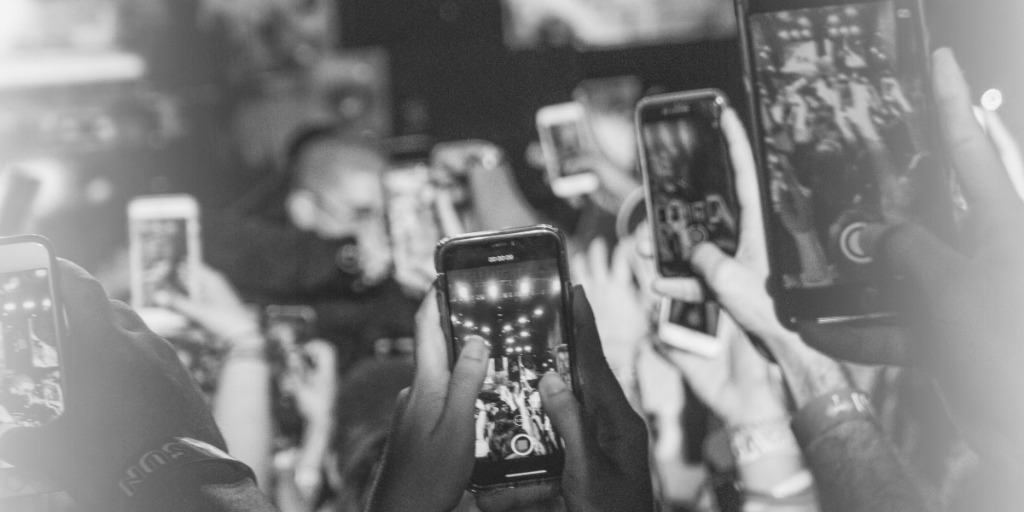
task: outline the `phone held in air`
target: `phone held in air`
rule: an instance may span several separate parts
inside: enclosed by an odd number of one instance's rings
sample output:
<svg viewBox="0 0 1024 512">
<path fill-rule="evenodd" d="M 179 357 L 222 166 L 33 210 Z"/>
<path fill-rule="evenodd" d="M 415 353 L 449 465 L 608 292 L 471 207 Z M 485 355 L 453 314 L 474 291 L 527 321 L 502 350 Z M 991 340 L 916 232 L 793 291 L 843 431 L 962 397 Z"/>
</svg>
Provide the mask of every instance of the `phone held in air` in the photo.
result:
<svg viewBox="0 0 1024 512">
<path fill-rule="evenodd" d="M 539 381 L 547 372 L 556 372 L 574 389 L 578 389 L 571 321 L 569 273 L 564 235 L 550 226 L 534 226 L 497 232 L 475 233 L 447 239 L 438 246 L 435 262 L 439 275 L 439 285 L 449 317 L 444 319 L 451 344 L 452 362 L 456 359 L 467 337 L 480 336 L 490 343 L 492 350 L 484 385 L 476 403 L 475 464 L 470 489 L 477 491 L 557 478 L 561 475 L 564 459 L 564 446 L 543 408 L 539 391 Z"/>
<path fill-rule="evenodd" d="M 636 110 L 636 127 L 649 221 L 655 246 L 655 264 L 659 275 L 668 278 L 691 277 L 695 275 L 689 263 L 695 247 L 704 242 L 712 243 L 727 254 L 734 255 L 738 249 L 739 210 L 732 167 L 727 142 L 721 130 L 721 116 L 728 103 L 723 93 L 710 89 L 653 96 L 642 99 Z M 722 347 L 709 346 L 684 332 L 689 329 L 715 335 L 719 310 L 712 300 L 693 305 L 664 299 L 661 305 L 659 320 L 659 339 L 676 347 L 710 357 Z"/>
<path fill-rule="evenodd" d="M 8 429 L 20 427 L 41 427 L 51 423 L 63 415 L 66 408 L 65 347 L 63 310 L 57 291 L 57 263 L 49 241 L 39 236 L 0 237 L 0 384 L 0 437 Z M 26 478 L 0 459 L 0 499 L 55 491 L 53 484 Z"/>
<path fill-rule="evenodd" d="M 198 289 L 199 269 L 202 260 L 200 246 L 199 205 L 193 197 L 186 195 L 139 196 L 128 205 L 131 279 L 131 304 L 152 329 L 159 333 L 180 332 L 188 326 L 187 319 L 165 307 L 169 296 L 193 297 Z"/>
<path fill-rule="evenodd" d="M 598 177 L 592 170 L 572 169 L 572 162 L 592 152 L 593 143 L 587 127 L 584 107 L 577 101 L 543 107 L 536 114 L 536 122 L 550 186 L 556 196 L 566 198 L 576 197 L 595 192 L 601 184 Z"/>
<path fill-rule="evenodd" d="M 887 289 L 900 280 L 875 263 L 865 244 L 865 234 L 874 228 L 909 220 L 928 227 L 941 236 L 951 233 L 954 223 L 949 171 L 936 159 L 936 140 L 927 37 L 922 3 L 918 0 L 736 0 L 747 88 L 754 125 L 752 140 L 759 166 L 771 276 L 769 283 L 780 320 L 791 327 L 801 320 L 818 322 L 892 316 L 894 309 Z"/>
</svg>

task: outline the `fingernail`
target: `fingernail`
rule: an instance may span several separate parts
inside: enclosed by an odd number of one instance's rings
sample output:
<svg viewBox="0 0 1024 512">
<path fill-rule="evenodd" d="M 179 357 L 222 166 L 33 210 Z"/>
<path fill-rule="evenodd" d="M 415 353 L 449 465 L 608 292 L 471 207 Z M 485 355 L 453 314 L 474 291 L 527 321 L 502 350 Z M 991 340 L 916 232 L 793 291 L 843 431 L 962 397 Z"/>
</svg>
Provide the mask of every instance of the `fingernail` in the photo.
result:
<svg viewBox="0 0 1024 512">
<path fill-rule="evenodd" d="M 477 359 L 485 359 L 489 358 L 491 350 L 491 345 L 487 340 L 479 336 L 473 335 L 465 337 L 465 341 L 463 351 L 467 356 Z"/>
<path fill-rule="evenodd" d="M 568 388 L 561 375 L 554 371 L 550 371 L 545 374 L 540 383 L 541 390 L 548 394 L 557 394 L 566 391 Z"/>
</svg>

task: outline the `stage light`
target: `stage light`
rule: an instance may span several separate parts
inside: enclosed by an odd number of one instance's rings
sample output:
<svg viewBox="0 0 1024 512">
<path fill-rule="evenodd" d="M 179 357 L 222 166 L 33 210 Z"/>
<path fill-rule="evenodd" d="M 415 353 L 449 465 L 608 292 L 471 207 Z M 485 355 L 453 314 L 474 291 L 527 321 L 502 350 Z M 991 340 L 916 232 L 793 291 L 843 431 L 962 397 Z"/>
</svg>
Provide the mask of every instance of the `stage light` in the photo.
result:
<svg viewBox="0 0 1024 512">
<path fill-rule="evenodd" d="M 10 312 L 14 311 L 17 309 L 17 305 L 14 303 L 5 303 L 4 306 L 4 310 Z"/>
<path fill-rule="evenodd" d="M 505 324 L 502 329 L 502 332 L 509 332 L 513 330 L 513 328 L 511 324 Z"/>
<path fill-rule="evenodd" d="M 506 350 L 506 354 L 512 354 L 514 351 L 512 347 L 508 347 Z"/>
<path fill-rule="evenodd" d="M 497 282 L 492 280 L 487 282 L 486 287 L 487 298 L 492 301 L 497 301 L 500 297 L 500 292 L 499 287 Z"/>
<path fill-rule="evenodd" d="M 789 40 L 789 32 L 784 30 L 780 31 L 779 31 L 777 35 L 779 39 L 785 41 Z"/>
<path fill-rule="evenodd" d="M 523 352 L 523 348 L 521 347 L 516 347 L 515 349 L 515 353 L 520 354 Z"/>
<path fill-rule="evenodd" d="M 47 277 L 48 273 L 46 269 L 37 269 L 34 273 L 35 277 L 39 278 L 43 278 Z"/>
<path fill-rule="evenodd" d="M 453 314 L 452 316 L 451 314 L 451 321 L 453 325 L 458 325 L 461 323 L 460 322 L 457 316 Z"/>
<path fill-rule="evenodd" d="M 550 292 L 553 294 L 557 294 L 561 292 L 561 282 L 556 278 L 557 279 L 552 279 L 550 283 Z"/>
<path fill-rule="evenodd" d="M 51 300 L 47 298 L 42 301 L 42 307 L 45 309 L 49 309 L 52 305 L 52 304 Z"/>
<path fill-rule="evenodd" d="M 474 328 L 475 324 L 472 320 L 468 320 L 462 324 L 467 328 L 471 329 Z"/>
<path fill-rule="evenodd" d="M 505 343 L 507 344 L 511 344 L 515 342 L 515 339 L 512 337 L 508 337 L 505 339 Z"/>
<path fill-rule="evenodd" d="M 543 308 L 539 307 L 534 310 L 533 314 L 535 317 L 539 317 L 543 316 L 544 312 Z"/>
<path fill-rule="evenodd" d="M 531 353 L 532 351 L 532 346 L 527 345 L 524 349 L 526 353 Z"/>
<path fill-rule="evenodd" d="M 518 287 L 519 295 L 525 297 L 531 295 L 533 291 L 533 286 L 532 281 L 528 278 L 521 278 Z"/>
<path fill-rule="evenodd" d="M 986 110 L 994 112 L 1000 109 L 1004 101 L 1004 97 L 1001 90 L 993 88 L 986 91 L 981 97 L 981 106 Z"/>
<path fill-rule="evenodd" d="M 528 322 L 528 318 L 524 315 L 525 316 L 520 316 L 517 321 L 520 324 L 525 324 Z"/>
<path fill-rule="evenodd" d="M 37 304 L 33 301 L 29 300 L 30 301 L 24 301 L 22 305 L 23 309 L 27 310 L 31 310 L 35 309 L 36 305 Z"/>
<path fill-rule="evenodd" d="M 484 326 L 481 328 L 481 332 L 485 334 L 491 334 L 492 331 L 490 327 L 488 326 Z"/>
<path fill-rule="evenodd" d="M 521 331 L 520 336 L 520 337 L 525 338 L 526 338 L 530 337 L 530 333 L 531 332 L 523 330 L 525 331 Z"/>
<path fill-rule="evenodd" d="M 460 284 L 456 284 L 456 295 L 460 301 L 468 301 L 471 299 L 469 286 L 463 283 L 458 283 Z"/>
</svg>

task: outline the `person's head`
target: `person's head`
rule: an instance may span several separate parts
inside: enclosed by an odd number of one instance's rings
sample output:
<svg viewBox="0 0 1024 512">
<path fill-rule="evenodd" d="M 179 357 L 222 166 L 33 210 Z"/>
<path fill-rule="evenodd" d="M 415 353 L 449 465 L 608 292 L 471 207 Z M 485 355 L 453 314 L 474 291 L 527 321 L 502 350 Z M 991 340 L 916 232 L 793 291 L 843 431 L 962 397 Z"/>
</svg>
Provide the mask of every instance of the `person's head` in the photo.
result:
<svg viewBox="0 0 1024 512">
<path fill-rule="evenodd" d="M 387 160 L 379 148 L 367 140 L 339 137 L 333 129 L 310 129 L 297 137 L 290 150 L 288 160 L 292 179 L 287 201 L 287 212 L 292 223 L 300 229 L 315 233 L 322 238 L 335 239 L 358 235 L 366 226 L 381 222 L 384 214 L 384 203 L 381 175 L 387 165 Z"/>
</svg>

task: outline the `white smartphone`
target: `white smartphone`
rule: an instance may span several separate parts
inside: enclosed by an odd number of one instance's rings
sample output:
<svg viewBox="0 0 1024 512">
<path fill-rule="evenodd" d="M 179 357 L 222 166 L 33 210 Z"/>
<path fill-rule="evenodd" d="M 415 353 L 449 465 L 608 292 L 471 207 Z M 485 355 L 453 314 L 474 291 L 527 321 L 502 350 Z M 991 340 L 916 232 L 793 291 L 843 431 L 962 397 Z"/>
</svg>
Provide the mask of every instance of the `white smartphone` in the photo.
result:
<svg viewBox="0 0 1024 512">
<path fill-rule="evenodd" d="M 63 356 L 66 352 L 63 342 L 63 314 L 56 290 L 56 260 L 46 238 L 34 236 L 20 236 L 0 239 L 0 385 L 0 436 L 11 428 L 44 426 L 59 418 L 65 411 L 65 389 Z M 0 499 L 56 491 L 52 484 L 25 477 L 0 460 Z"/>
<path fill-rule="evenodd" d="M 201 263 L 199 228 L 199 208 L 195 199 L 187 195 L 141 196 L 131 201 L 128 208 L 131 269 L 131 304 L 153 329 L 159 332 L 177 331 L 186 327 L 188 322 L 184 317 L 161 306 L 164 302 L 160 294 L 176 294 L 188 297 L 193 296 L 198 288 L 198 268 Z"/>
<path fill-rule="evenodd" d="M 567 166 L 571 161 L 592 151 L 593 144 L 585 120 L 585 112 L 583 106 L 575 101 L 545 107 L 539 110 L 536 117 L 536 122 L 549 179 L 553 191 L 557 196 L 565 198 L 581 196 L 596 191 L 600 185 L 598 176 L 591 171 L 573 172 Z"/>
<path fill-rule="evenodd" d="M 387 171 L 384 177 L 384 184 L 387 206 L 388 228 L 392 246 L 396 278 L 401 282 L 418 283 L 415 288 L 433 279 L 433 256 L 436 245 L 443 237 L 444 229 L 435 209 L 437 198 L 435 189 L 431 182 L 430 167 L 426 161 L 415 160 L 400 163 Z"/>
</svg>

